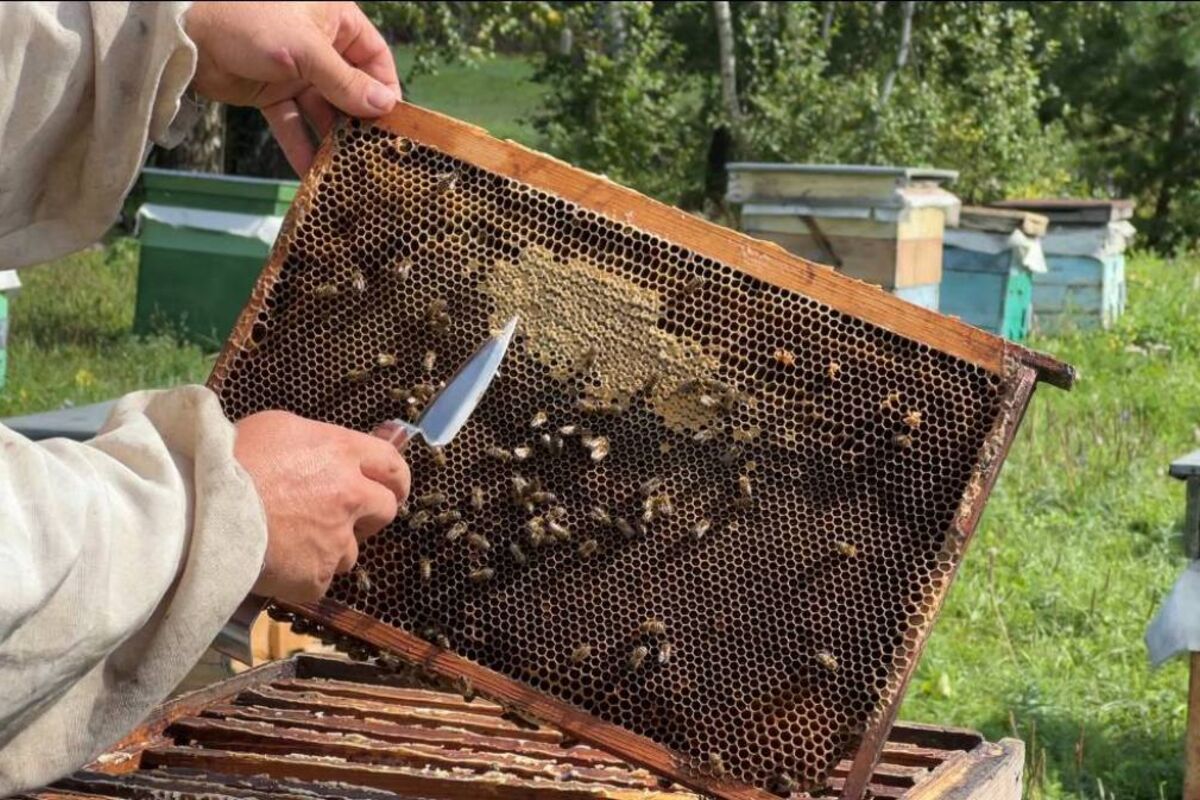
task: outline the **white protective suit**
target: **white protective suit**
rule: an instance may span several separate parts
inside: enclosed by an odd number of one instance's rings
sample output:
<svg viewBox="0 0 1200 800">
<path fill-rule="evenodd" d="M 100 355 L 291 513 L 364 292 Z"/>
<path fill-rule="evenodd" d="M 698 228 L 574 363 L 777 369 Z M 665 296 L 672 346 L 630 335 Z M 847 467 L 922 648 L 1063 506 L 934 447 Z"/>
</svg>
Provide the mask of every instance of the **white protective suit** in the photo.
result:
<svg viewBox="0 0 1200 800">
<path fill-rule="evenodd" d="M 266 547 L 265 516 L 252 481 L 233 458 L 234 428 L 223 416 L 215 396 L 201 386 L 133 394 L 120 401 L 100 435 L 86 444 L 60 440 L 35 444 L 0 426 L 0 796 L 44 784 L 84 764 L 131 730 L 187 674 L 260 574 Z M 196 52 L 180 24 L 186 4 L 176 3 L 0 3 L 0 269 L 30 265 L 70 252 L 98 239 L 112 223 L 140 168 L 148 142 L 173 145 L 185 126 L 180 102 L 195 69 Z"/>
</svg>

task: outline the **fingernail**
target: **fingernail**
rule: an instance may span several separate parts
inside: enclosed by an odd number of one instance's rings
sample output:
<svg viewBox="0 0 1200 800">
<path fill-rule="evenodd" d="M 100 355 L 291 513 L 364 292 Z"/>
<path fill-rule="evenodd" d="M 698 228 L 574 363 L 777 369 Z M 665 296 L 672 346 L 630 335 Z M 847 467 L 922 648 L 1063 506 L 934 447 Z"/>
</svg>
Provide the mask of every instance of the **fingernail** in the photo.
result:
<svg viewBox="0 0 1200 800">
<path fill-rule="evenodd" d="M 390 110 L 396 102 L 395 92 L 382 84 L 374 83 L 368 89 L 366 97 L 369 104 L 376 109 L 382 112 Z"/>
</svg>

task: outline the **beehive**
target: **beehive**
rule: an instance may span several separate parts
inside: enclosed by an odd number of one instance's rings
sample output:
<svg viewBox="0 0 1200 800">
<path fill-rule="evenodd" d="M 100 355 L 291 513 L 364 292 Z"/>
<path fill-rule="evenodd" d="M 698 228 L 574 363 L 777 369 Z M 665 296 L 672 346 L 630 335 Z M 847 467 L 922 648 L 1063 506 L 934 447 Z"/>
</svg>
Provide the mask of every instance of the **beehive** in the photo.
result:
<svg viewBox="0 0 1200 800">
<path fill-rule="evenodd" d="M 414 495 L 434 499 L 431 514 L 415 507 L 362 549 L 359 574 L 339 580 L 320 606 L 278 606 L 447 676 L 464 676 L 483 694 L 690 786 L 730 798 L 816 786 L 845 755 L 854 758 L 843 793 L 863 792 L 925 637 L 1038 376 L 1069 385 L 1070 368 L 619 187 L 430 111 L 404 106 L 375 124 L 349 123 L 329 138 L 302 187 L 262 277 L 210 380 L 231 419 L 276 407 L 366 431 L 384 419 L 417 412 L 431 391 L 511 312 L 523 323 L 500 375 L 458 439 L 443 452 L 413 450 Z"/>
</svg>

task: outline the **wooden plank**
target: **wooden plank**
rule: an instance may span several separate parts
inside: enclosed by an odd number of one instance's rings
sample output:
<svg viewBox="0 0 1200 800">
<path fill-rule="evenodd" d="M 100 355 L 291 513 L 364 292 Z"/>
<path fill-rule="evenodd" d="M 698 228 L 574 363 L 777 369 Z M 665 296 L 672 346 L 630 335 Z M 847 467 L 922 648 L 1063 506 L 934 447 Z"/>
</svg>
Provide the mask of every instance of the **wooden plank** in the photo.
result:
<svg viewBox="0 0 1200 800">
<path fill-rule="evenodd" d="M 1003 233 L 1010 233 L 1019 229 L 1028 236 L 1044 235 L 1048 227 L 1049 219 L 1044 215 L 1021 209 L 1012 209 L 981 206 L 965 206 L 960 209 L 959 218 L 959 227 L 963 229 Z"/>
<path fill-rule="evenodd" d="M 524 800 L 535 795 L 558 800 L 598 800 L 603 797 L 618 800 L 681 800 L 689 795 L 675 792 L 624 789 L 564 780 L 522 779 L 498 773 L 478 774 L 455 770 L 439 771 L 354 764 L 331 759 L 289 757 L 173 747 L 149 749 L 143 757 L 149 767 L 171 767 L 239 775 L 267 775 L 274 778 L 344 783 L 382 789 L 404 796 L 446 798 L 454 800 Z"/>
<path fill-rule="evenodd" d="M 305 755 L 338 758 L 355 763 L 443 770 L 463 769 L 479 772 L 495 771 L 523 778 L 544 778 L 577 780 L 586 783 L 601 783 L 629 788 L 654 788 L 656 779 L 644 770 L 639 773 L 626 769 L 560 763 L 556 759 L 508 752 L 478 752 L 427 743 L 375 742 L 333 732 L 274 727 L 268 723 L 233 720 L 186 718 L 174 723 L 170 730 L 176 737 L 208 749 L 255 753 L 265 755 Z"/>
<path fill-rule="evenodd" d="M 889 289 L 939 283 L 942 278 L 942 238 L 896 240 L 879 238 L 863 238 L 831 235 L 826 237 L 841 263 L 839 271 L 852 278 Z M 824 249 L 812 234 L 791 234 L 763 232 L 762 239 L 779 245 L 790 252 L 812 261 L 823 257 Z"/>
<path fill-rule="evenodd" d="M 501 706 L 481 698 L 469 701 L 457 694 L 420 689 L 372 686 L 352 682 L 327 679 L 289 679 L 281 681 L 275 681 L 270 684 L 271 688 L 284 691 L 313 692 L 340 697 L 354 698 L 417 708 L 426 708 L 459 711 L 464 713 L 500 716 L 505 712 Z"/>
<path fill-rule="evenodd" d="M 625 766 L 624 762 L 609 753 L 583 745 L 567 747 L 523 739 L 485 735 L 450 727 L 441 728 L 410 725 L 373 719 L 332 715 L 315 716 L 312 712 L 251 706 L 217 705 L 203 711 L 205 717 L 266 722 L 279 727 L 294 727 L 354 734 L 382 741 L 439 744 L 485 752 L 511 753 L 542 757 L 587 766 Z"/>
<path fill-rule="evenodd" d="M 482 734 L 558 744 L 563 738 L 561 732 L 548 728 L 526 728 L 492 715 L 465 713 L 432 709 L 419 709 L 376 702 L 343 698 L 312 692 L 305 693 L 276 691 L 265 687 L 239 693 L 236 700 L 237 704 L 328 713 L 367 719 L 381 719 L 409 725 L 420 725 L 430 727 L 456 727 Z"/>
<path fill-rule="evenodd" d="M 986 742 L 980 745 L 965 758 L 957 760 L 934 772 L 928 780 L 916 786 L 905 796 L 905 800 L 1020 800 L 1022 793 L 1022 781 L 1024 765 L 1024 745 L 1020 740 L 1007 738 L 995 744 Z"/>
<path fill-rule="evenodd" d="M 862 284 L 791 256 L 781 249 L 652 200 L 616 184 L 510 142 L 491 138 L 482 129 L 402 102 L 375 124 L 402 136 L 410 137 L 491 172 L 507 175 L 607 217 L 675 243 L 779 287 L 792 290 L 902 336 L 919 341 L 1001 375 L 1009 358 L 1026 363 L 1029 351 L 966 324 L 914 306 L 883 292 L 864 291 Z M 1044 357 L 1036 360 L 1042 379 L 1066 389 L 1075 381 L 1072 367 Z M 255 293 L 263 293 L 277 275 L 283 251 L 277 248 Z M 218 377 L 234 356 L 234 336 L 213 371 Z M 328 141 L 308 181 L 328 162 Z M 249 331 L 252 319 L 240 320 L 237 329 Z M 302 187 L 297 203 L 302 203 L 307 191 Z"/>
<path fill-rule="evenodd" d="M 1187 800 L 1193 800 L 1200 797 L 1200 653 L 1190 653 L 1190 673 L 1188 703 L 1187 729 L 1185 739 L 1185 769 L 1183 797 Z"/>
<path fill-rule="evenodd" d="M 1046 216 L 1052 224 L 1102 224 L 1112 221 L 1129 219 L 1133 216 L 1134 202 L 1130 199 L 1090 199 L 1057 198 L 1053 199 L 1023 199 L 995 202 L 988 205 L 997 208 L 1027 210 Z"/>
<path fill-rule="evenodd" d="M 894 744 L 904 744 L 945 751 L 972 751 L 985 741 L 982 735 L 976 731 L 965 728 L 903 721 L 897 722 L 893 727 L 887 742 Z"/>
</svg>

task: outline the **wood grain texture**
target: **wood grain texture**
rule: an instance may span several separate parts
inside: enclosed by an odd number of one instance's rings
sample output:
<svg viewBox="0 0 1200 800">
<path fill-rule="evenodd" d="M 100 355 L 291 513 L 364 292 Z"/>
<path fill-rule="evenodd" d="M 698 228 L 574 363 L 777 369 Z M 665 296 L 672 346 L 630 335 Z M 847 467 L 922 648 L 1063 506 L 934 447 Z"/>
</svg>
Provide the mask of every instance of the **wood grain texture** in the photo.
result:
<svg viewBox="0 0 1200 800">
<path fill-rule="evenodd" d="M 1185 738 L 1185 769 L 1183 797 L 1187 800 L 1200 800 L 1200 653 L 1190 653 L 1190 670 L 1187 727 Z"/>
<path fill-rule="evenodd" d="M 1008 738 L 996 743 L 982 743 L 965 758 L 946 764 L 905 795 L 905 800 L 1019 800 L 1022 796 L 1022 781 L 1024 765 L 1024 744 L 1020 740 Z"/>
<path fill-rule="evenodd" d="M 796 257 L 781 248 L 706 221 L 510 141 L 495 140 L 479 128 L 403 102 L 375 123 L 393 133 L 411 138 L 488 171 L 501 174 L 570 201 L 613 220 L 660 237 L 777 286 L 797 292 L 904 337 L 920 341 L 998 374 L 1008 360 L 1027 361 L 1030 351 L 954 319 L 911 305 L 881 290 Z M 1074 382 L 1074 369 L 1045 356 L 1035 361 L 1041 379 L 1066 389 Z M 315 183 L 310 175 L 300 193 Z M 277 261 L 278 244 L 272 262 Z"/>
</svg>

